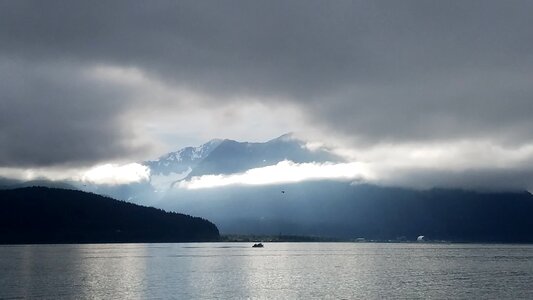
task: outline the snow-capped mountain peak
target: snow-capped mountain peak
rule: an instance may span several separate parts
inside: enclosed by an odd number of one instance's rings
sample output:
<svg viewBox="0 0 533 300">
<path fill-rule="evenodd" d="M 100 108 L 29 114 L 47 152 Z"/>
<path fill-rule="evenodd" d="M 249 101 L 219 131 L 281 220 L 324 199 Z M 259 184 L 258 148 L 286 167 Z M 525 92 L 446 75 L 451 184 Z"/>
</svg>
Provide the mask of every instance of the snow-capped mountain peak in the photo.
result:
<svg viewBox="0 0 533 300">
<path fill-rule="evenodd" d="M 197 163 L 209 155 L 215 148 L 219 146 L 222 140 L 218 139 L 214 139 L 206 143 L 197 147 L 186 147 L 176 151 L 168 153 L 158 158 L 157 160 L 144 162 L 143 164 L 149 167 L 152 175 L 168 175 L 174 173 L 182 173 L 193 168 Z"/>
<path fill-rule="evenodd" d="M 297 163 L 314 162 L 339 161 L 340 158 L 324 150 L 311 151 L 305 147 L 305 142 L 296 138 L 291 132 L 266 142 L 260 143 L 239 142 L 227 139 L 223 140 L 215 139 L 197 147 L 187 147 L 162 156 L 157 160 L 143 163 L 150 168 L 151 174 L 150 184 L 160 191 L 165 185 L 169 188 L 179 181 L 189 177 L 213 174 L 229 174 L 243 172 L 249 169 L 274 165 L 286 159 Z"/>
</svg>

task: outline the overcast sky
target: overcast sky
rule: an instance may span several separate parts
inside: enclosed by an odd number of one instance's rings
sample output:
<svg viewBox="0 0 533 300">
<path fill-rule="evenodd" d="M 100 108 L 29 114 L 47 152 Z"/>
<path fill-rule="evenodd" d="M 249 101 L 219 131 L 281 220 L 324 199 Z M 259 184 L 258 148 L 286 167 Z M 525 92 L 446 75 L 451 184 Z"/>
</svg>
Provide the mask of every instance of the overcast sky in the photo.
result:
<svg viewBox="0 0 533 300">
<path fill-rule="evenodd" d="M 529 188 L 533 185 L 533 1 L 219 1 L 18 1 L 0 0 L 0 167 L 1 175 L 31 169 L 56 171 L 84 168 L 106 163 L 127 163 L 148 159 L 184 146 L 199 144 L 213 138 L 229 138 L 246 141 L 264 141 L 288 132 L 295 132 L 310 140 L 335 146 L 352 161 L 368 164 L 386 182 L 403 185 L 436 185 Z"/>
</svg>

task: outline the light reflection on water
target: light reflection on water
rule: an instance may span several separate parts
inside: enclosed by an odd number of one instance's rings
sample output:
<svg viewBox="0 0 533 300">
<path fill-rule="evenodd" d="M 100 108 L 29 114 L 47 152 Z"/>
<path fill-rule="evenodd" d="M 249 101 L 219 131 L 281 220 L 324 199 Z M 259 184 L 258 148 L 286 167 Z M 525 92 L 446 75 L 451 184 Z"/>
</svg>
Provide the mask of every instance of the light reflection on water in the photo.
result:
<svg viewBox="0 0 533 300">
<path fill-rule="evenodd" d="M 193 243 L 187 244 L 124 244 L 0 246 L 0 298 L 101 299 L 115 299 L 174 298 L 179 299 L 202 298 L 264 298 L 273 299 L 318 298 L 346 298 L 533 298 L 533 245 L 362 244 L 340 243 L 268 243 L 261 249 L 254 248 L 248 243 Z"/>
</svg>

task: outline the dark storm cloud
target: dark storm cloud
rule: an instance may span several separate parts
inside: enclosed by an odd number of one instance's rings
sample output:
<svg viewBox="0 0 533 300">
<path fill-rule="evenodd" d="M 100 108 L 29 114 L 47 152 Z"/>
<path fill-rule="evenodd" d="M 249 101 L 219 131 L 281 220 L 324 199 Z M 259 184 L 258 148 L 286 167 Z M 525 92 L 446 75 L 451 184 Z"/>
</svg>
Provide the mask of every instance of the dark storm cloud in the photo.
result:
<svg viewBox="0 0 533 300">
<path fill-rule="evenodd" d="M 96 83 L 84 79 L 72 65 L 53 65 L 15 61 L 0 61 L 0 89 L 2 93 L 0 116 L 0 165 L 9 167 L 42 166 L 69 163 L 78 165 L 104 159 L 115 159 L 143 150 L 127 139 L 133 137 L 132 133 L 123 129 L 119 115 L 125 104 L 119 100 L 125 97 L 124 91 L 114 90 Z"/>
<path fill-rule="evenodd" d="M 533 2 L 529 1 L 158 1 L 45 1 L 1 1 L 0 6 L 0 54 L 2 61 L 16 64 L 25 84 L 12 80 L 2 86 L 2 144 L 1 161 L 47 164 L 62 161 L 97 160 L 123 151 L 134 134 L 116 121 L 116 116 L 127 110 L 128 92 L 94 88 L 86 81 L 63 84 L 77 79 L 61 73 L 60 64 L 75 69 L 97 64 L 138 68 L 171 86 L 181 86 L 210 95 L 219 102 L 234 95 L 280 99 L 299 105 L 318 126 L 344 134 L 361 143 L 421 141 L 464 139 L 487 139 L 512 145 L 531 142 L 533 130 L 533 89 L 531 83 L 533 76 Z M 50 143 L 62 148 L 57 155 L 45 155 Z M 43 141 L 45 133 L 59 130 L 54 142 Z M 48 62 L 42 75 L 36 74 L 33 65 Z M 8 77 L 11 70 L 4 65 L 1 76 Z M 78 104 L 87 109 L 76 115 Z M 42 151 L 28 149 L 28 145 L 34 145 Z M 37 105 L 33 113 L 28 106 Z M 116 105 L 110 98 L 120 99 Z M 28 119 L 35 123 L 24 123 Z"/>
</svg>

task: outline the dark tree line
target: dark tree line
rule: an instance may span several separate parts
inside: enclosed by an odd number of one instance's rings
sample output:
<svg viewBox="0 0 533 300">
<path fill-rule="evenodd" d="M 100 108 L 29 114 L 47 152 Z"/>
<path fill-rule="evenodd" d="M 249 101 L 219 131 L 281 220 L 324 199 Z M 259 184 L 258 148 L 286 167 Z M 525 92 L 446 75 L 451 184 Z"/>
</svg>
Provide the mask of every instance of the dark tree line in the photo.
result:
<svg viewBox="0 0 533 300">
<path fill-rule="evenodd" d="M 72 190 L 40 187 L 31 187 L 9 190 L 0 190 L 0 243 L 89 243 L 112 242 L 170 242 L 211 241 L 218 240 L 220 233 L 214 224 L 204 219 L 154 208 L 141 206 L 90 193 Z"/>
</svg>

